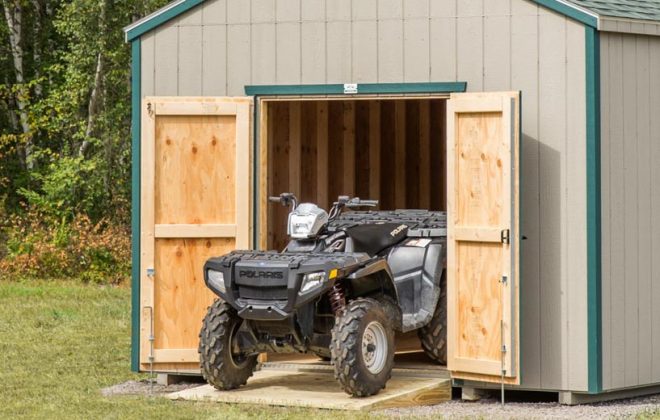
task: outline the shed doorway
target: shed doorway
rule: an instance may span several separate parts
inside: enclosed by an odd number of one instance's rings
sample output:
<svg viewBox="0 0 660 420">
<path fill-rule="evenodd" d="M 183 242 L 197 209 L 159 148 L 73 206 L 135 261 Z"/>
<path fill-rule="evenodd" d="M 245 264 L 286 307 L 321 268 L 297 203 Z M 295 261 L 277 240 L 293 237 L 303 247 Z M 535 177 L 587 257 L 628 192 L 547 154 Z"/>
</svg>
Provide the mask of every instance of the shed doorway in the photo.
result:
<svg viewBox="0 0 660 420">
<path fill-rule="evenodd" d="M 356 196 L 365 199 L 380 200 L 379 210 L 411 209 L 446 210 L 446 97 L 388 98 L 371 97 L 363 99 L 262 100 L 260 105 L 261 115 L 260 135 L 262 158 L 260 168 L 261 186 L 265 187 L 267 194 L 261 194 L 260 244 L 262 248 L 281 250 L 287 245 L 286 225 L 288 209 L 264 202 L 265 196 L 276 196 L 283 192 L 292 192 L 303 202 L 312 202 L 327 210 L 340 195 Z"/>
<path fill-rule="evenodd" d="M 365 199 L 379 200 L 379 210 L 414 209 L 446 211 L 446 133 L 447 96 L 426 97 L 372 97 L 361 99 L 329 98 L 307 99 L 262 99 L 260 103 L 260 184 L 267 192 L 260 197 L 276 196 L 283 192 L 292 192 L 303 202 L 312 202 L 327 210 L 340 195 L 356 196 Z M 289 241 L 286 231 L 288 208 L 261 201 L 259 242 L 262 249 L 283 250 Z M 397 335 L 397 364 L 409 367 L 431 368 L 434 363 L 422 352 L 417 333 L 413 332 Z M 292 360 L 291 355 L 270 354 L 268 361 Z M 309 362 L 315 357 L 292 357 Z"/>
</svg>

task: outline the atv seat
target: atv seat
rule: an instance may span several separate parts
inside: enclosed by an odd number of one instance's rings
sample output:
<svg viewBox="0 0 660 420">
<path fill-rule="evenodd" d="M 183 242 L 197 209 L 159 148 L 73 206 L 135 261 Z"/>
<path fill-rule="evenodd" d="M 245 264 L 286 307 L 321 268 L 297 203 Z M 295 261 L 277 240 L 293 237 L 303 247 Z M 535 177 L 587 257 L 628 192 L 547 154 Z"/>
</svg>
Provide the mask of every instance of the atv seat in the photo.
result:
<svg viewBox="0 0 660 420">
<path fill-rule="evenodd" d="M 346 233 L 351 239 L 353 243 L 353 251 L 366 253 L 371 256 L 375 256 L 384 250 L 401 242 L 406 238 L 409 226 L 401 223 L 374 223 L 368 224 L 357 225 L 346 229 Z"/>
</svg>

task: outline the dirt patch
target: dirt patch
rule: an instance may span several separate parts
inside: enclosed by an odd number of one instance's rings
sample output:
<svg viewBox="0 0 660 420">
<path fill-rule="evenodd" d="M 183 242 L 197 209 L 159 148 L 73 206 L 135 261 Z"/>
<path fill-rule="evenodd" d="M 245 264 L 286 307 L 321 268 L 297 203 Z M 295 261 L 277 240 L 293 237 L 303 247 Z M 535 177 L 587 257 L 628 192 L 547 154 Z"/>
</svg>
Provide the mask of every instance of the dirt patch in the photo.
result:
<svg viewBox="0 0 660 420">
<path fill-rule="evenodd" d="M 655 413 L 655 416 L 660 416 L 660 394 L 656 395 L 601 403 L 572 406 L 564 406 L 555 402 L 549 403 L 542 403 L 512 402 L 502 406 L 497 399 L 484 399 L 477 402 L 465 402 L 456 400 L 432 406 L 385 410 L 380 413 L 388 416 L 400 418 L 414 418 L 425 417 L 454 419 L 459 418 L 510 419 L 575 419 L 634 418 L 643 414 Z"/>
<path fill-rule="evenodd" d="M 131 395 L 143 395 L 147 396 L 152 395 L 161 395 L 180 391 L 204 385 L 204 383 L 191 381 L 192 382 L 181 382 L 176 384 L 166 385 L 160 385 L 148 379 L 138 381 L 132 380 L 101 389 L 101 394 L 106 397 L 110 396 Z"/>
</svg>

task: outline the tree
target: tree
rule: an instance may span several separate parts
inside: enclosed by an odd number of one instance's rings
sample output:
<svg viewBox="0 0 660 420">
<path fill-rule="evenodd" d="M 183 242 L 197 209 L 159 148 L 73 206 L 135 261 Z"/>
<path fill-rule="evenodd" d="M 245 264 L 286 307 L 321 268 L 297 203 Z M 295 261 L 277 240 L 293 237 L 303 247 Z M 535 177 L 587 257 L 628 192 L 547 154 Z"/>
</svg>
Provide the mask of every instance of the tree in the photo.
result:
<svg viewBox="0 0 660 420">
<path fill-rule="evenodd" d="M 69 213 L 85 212 L 94 219 L 113 216 L 119 223 L 127 223 L 118 214 L 124 215 L 130 192 L 130 48 L 124 41 L 122 27 L 166 4 L 167 0 L 116 1 L 110 0 L 0 0 L 4 19 L 0 27 L 0 36 L 8 41 L 0 44 L 0 163 L 0 200 L 4 197 L 4 203 L 0 202 L 8 213 L 20 211 L 22 205 L 37 205 L 49 196 L 44 186 L 59 176 L 58 171 L 72 171 L 72 161 L 81 172 L 72 178 L 81 182 L 58 194 L 68 193 Z M 83 196 L 96 198 L 92 206 Z"/>
</svg>

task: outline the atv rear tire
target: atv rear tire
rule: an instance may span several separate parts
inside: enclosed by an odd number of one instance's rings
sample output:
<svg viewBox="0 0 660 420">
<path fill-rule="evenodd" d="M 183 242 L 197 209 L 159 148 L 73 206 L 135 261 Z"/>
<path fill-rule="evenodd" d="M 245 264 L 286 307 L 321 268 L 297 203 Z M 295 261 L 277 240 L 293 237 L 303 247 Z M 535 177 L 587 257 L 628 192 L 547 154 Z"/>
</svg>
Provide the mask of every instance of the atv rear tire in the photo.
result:
<svg viewBox="0 0 660 420">
<path fill-rule="evenodd" d="M 426 355 L 434 361 L 442 365 L 446 365 L 447 357 L 447 309 L 446 280 L 444 272 L 440 284 L 440 295 L 431 321 L 425 326 L 418 330 L 418 335 L 420 339 L 422 347 Z"/>
<path fill-rule="evenodd" d="M 331 361 L 334 367 L 335 377 L 340 383 L 346 393 L 356 397 L 364 397 L 376 394 L 384 388 L 391 375 L 395 350 L 393 324 L 386 312 L 378 301 L 368 298 L 361 298 L 350 302 L 337 318 L 332 332 L 331 351 Z"/>
<path fill-rule="evenodd" d="M 200 335 L 199 351 L 201 372 L 205 380 L 219 390 L 228 390 L 237 388 L 245 384 L 252 375 L 257 364 L 257 355 L 248 355 L 232 352 L 232 343 L 234 334 L 241 325 L 243 321 L 232 307 L 220 300 L 216 300 L 209 308 L 204 320 Z"/>
</svg>

